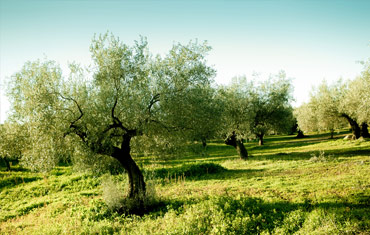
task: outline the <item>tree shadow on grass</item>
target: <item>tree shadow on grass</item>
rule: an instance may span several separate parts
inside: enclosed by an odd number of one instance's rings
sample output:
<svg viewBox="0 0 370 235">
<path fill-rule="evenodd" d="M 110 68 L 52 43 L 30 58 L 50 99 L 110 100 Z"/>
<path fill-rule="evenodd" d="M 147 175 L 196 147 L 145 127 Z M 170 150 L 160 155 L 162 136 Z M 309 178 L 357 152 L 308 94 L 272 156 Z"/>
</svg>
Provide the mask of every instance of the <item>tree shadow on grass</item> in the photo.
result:
<svg viewBox="0 0 370 235">
<path fill-rule="evenodd" d="M 250 155 L 262 153 L 267 153 L 272 151 L 276 152 L 280 149 L 291 148 L 297 148 L 316 144 L 322 142 L 327 141 L 331 141 L 334 139 L 330 139 L 325 135 L 321 135 L 323 136 L 312 138 L 305 138 L 304 140 L 300 139 L 295 141 L 289 139 L 294 139 L 294 137 L 288 138 L 286 142 L 275 142 L 277 141 L 269 142 L 267 139 L 264 146 L 259 146 L 253 142 L 246 143 L 244 144 L 248 151 Z M 205 160 L 216 161 L 221 161 L 240 158 L 237 155 L 237 151 L 232 147 L 225 144 L 221 144 L 219 145 L 209 145 L 207 153 L 209 155 L 203 157 Z M 198 155 L 190 154 L 190 155 L 178 161 L 201 159 L 202 157 Z M 250 158 L 247 160 L 254 159 Z"/>
<path fill-rule="evenodd" d="M 309 160 L 313 158 L 314 156 L 318 156 L 322 153 L 320 151 L 308 151 L 304 152 L 296 152 L 284 153 L 286 152 L 267 154 L 250 158 L 250 161 L 273 160 L 271 161 L 290 161 L 305 160 Z M 370 149 L 362 148 L 364 149 L 358 149 L 356 150 L 352 149 L 330 150 L 324 150 L 323 149 L 322 154 L 326 158 L 321 160 L 328 160 L 328 161 L 332 160 L 341 161 L 354 156 L 370 156 Z M 341 158 L 343 159 L 338 159 Z"/>
<path fill-rule="evenodd" d="M 0 189 L 2 189 L 6 187 L 12 187 L 20 184 L 27 183 L 35 181 L 42 179 L 41 177 L 35 176 L 21 176 L 11 175 L 13 176 L 3 177 L 0 176 Z"/>
<path fill-rule="evenodd" d="M 234 179 L 242 177 L 246 177 L 250 178 L 258 175 L 265 170 L 261 169 L 240 169 L 234 170 L 227 169 L 218 164 L 212 163 L 199 163 L 197 164 L 189 164 L 176 167 L 168 168 L 159 168 L 151 170 L 147 170 L 146 174 L 154 176 L 153 178 L 161 180 L 162 183 L 170 183 L 175 181 L 196 180 L 221 180 L 233 178 Z"/>
<path fill-rule="evenodd" d="M 342 132 L 344 133 L 337 134 L 334 139 L 330 139 L 330 134 L 326 133 L 308 136 L 302 139 L 298 139 L 293 136 L 270 136 L 265 139 L 265 145 L 259 147 L 257 142 L 250 142 L 244 143 L 249 155 L 260 154 L 271 154 L 271 152 L 279 153 L 282 149 L 291 148 L 296 148 L 308 146 L 323 142 L 328 142 L 342 138 L 347 132 Z M 158 159 L 151 161 L 164 166 L 176 166 L 192 162 L 206 161 L 215 163 L 227 160 L 232 160 L 239 159 L 236 149 L 231 146 L 226 145 L 223 140 L 213 140 L 208 143 L 206 152 L 198 153 L 191 152 L 185 153 L 181 156 L 165 159 Z M 251 157 L 246 161 L 256 159 Z M 295 156 L 292 160 L 296 160 Z M 310 157 L 308 156 L 304 158 Z M 138 161 L 140 161 L 139 157 Z"/>
</svg>

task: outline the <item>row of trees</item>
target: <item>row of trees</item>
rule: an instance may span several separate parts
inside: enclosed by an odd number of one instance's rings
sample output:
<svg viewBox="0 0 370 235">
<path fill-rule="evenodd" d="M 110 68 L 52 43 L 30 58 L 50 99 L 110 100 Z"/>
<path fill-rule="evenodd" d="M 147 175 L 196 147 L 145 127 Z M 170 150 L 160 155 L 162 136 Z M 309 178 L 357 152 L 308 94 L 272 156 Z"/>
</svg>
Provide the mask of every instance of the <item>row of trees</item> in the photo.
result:
<svg viewBox="0 0 370 235">
<path fill-rule="evenodd" d="M 333 139 L 334 130 L 350 125 L 352 130 L 353 138 L 358 138 L 362 137 L 366 138 L 370 137 L 368 130 L 368 123 L 370 123 L 370 61 L 364 64 L 364 69 L 361 75 L 353 80 L 344 82 L 345 81 L 340 80 L 333 84 L 329 85 L 324 81 L 317 87 L 312 90 L 309 102 L 304 104 L 295 110 L 295 114 L 300 129 L 307 132 L 312 131 L 330 131 Z"/>
<path fill-rule="evenodd" d="M 94 63 L 89 69 L 84 69 L 76 64 L 71 64 L 69 77 L 63 77 L 60 67 L 53 61 L 38 61 L 26 63 L 22 69 L 10 79 L 8 93 L 12 107 L 12 114 L 8 123 L 2 125 L 1 157 L 22 156 L 22 161 L 34 170 L 47 170 L 56 165 L 61 158 L 70 160 L 101 158 L 108 156 L 125 169 L 129 177 L 129 197 L 137 198 L 145 194 L 146 187 L 142 173 L 131 154 L 154 154 L 160 156 L 171 154 L 195 141 L 201 141 L 205 147 L 207 139 L 223 137 L 228 145 L 235 147 L 242 159 L 248 159 L 248 154 L 242 142 L 245 138 L 257 137 L 262 146 L 264 136 L 270 132 L 286 132 L 293 124 L 292 109 L 290 105 L 292 85 L 283 72 L 262 83 L 255 84 L 244 77 L 233 78 L 232 85 L 217 87 L 211 83 L 216 71 L 207 65 L 205 57 L 211 48 L 205 43 L 201 44 L 191 42 L 187 45 L 175 44 L 165 57 L 150 55 L 146 41 L 143 37 L 132 46 L 125 45 L 112 35 L 105 34 L 93 39 L 90 49 Z"/>
</svg>

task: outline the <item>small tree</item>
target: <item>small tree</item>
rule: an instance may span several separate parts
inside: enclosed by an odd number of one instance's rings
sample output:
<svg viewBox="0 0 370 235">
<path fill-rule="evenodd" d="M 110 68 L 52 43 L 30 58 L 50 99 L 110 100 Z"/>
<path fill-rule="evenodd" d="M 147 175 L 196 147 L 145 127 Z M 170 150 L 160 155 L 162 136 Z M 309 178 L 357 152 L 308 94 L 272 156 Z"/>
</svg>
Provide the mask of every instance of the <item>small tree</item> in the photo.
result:
<svg viewBox="0 0 370 235">
<path fill-rule="evenodd" d="M 317 116 L 315 115 L 314 114 L 314 108 L 311 103 L 303 103 L 302 105 L 294 110 L 294 116 L 296 117 L 298 125 L 298 129 L 302 131 L 303 132 L 317 131 L 319 129 L 318 124 Z"/>
<path fill-rule="evenodd" d="M 339 111 L 338 107 L 341 100 L 341 82 L 334 84 L 330 86 L 324 80 L 319 86 L 311 95 L 311 104 L 314 108 L 313 114 L 317 117 L 318 123 L 318 128 L 321 132 L 321 130 L 329 130 L 331 134 L 332 139 L 335 129 L 343 128 L 344 124 L 343 114 Z"/>
<path fill-rule="evenodd" d="M 64 145 L 66 135 L 72 137 L 76 146 L 84 151 L 89 153 L 91 157 L 98 155 L 110 156 L 121 164 L 128 174 L 129 182 L 129 198 L 141 198 L 146 193 L 146 185 L 141 171 L 132 157 L 132 153 L 139 151 L 151 151 L 157 149 L 175 149 L 188 136 L 188 132 L 195 128 L 203 128 L 194 124 L 193 119 L 187 115 L 186 107 L 190 107 L 199 90 L 209 87 L 211 77 L 215 74 L 213 69 L 206 65 L 205 56 L 210 49 L 206 44 L 190 43 L 185 46 L 178 44 L 173 47 L 165 57 L 158 56 L 154 57 L 149 54 L 146 39 L 139 40 L 131 47 L 120 42 L 118 38 L 106 34 L 94 39 L 90 48 L 94 64 L 90 77 L 78 65 L 71 65 L 71 74 L 69 79 L 63 79 L 59 67 L 53 62 L 35 62 L 26 64 L 21 71 L 14 76 L 10 84 L 10 95 L 14 111 L 13 115 L 29 123 L 31 127 L 32 145 L 32 150 L 26 153 L 28 161 L 36 162 L 41 161 L 46 168 L 55 165 L 57 157 L 61 155 L 58 151 L 65 151 Z"/>
<path fill-rule="evenodd" d="M 225 144 L 232 146 L 236 149 L 241 159 L 245 160 L 248 159 L 248 153 L 243 143 L 244 139 L 249 137 L 252 135 L 251 128 L 251 123 L 255 114 L 255 111 L 253 105 L 253 101 L 255 92 L 255 88 L 252 82 L 248 82 L 245 76 L 241 77 L 234 77 L 230 86 L 219 88 L 218 93 L 219 99 L 223 102 L 222 125 L 220 125 L 220 130 L 221 134 L 225 139 Z"/>
<path fill-rule="evenodd" d="M 16 123 L 5 122 L 4 124 L 0 124 L 0 156 L 5 163 L 8 171 L 11 171 L 10 160 L 15 159 L 20 159 L 23 153 L 26 148 L 28 139 L 27 132 L 25 125 L 23 125 Z"/>
<path fill-rule="evenodd" d="M 186 103 L 186 107 L 182 107 L 182 117 L 185 122 L 189 123 L 188 126 L 192 127 L 188 133 L 189 135 L 188 139 L 192 140 L 201 141 L 203 148 L 203 152 L 207 145 L 207 140 L 217 137 L 218 132 L 221 121 L 222 108 L 222 104 L 216 95 L 215 89 L 208 87 L 209 88 L 202 87 L 194 90 L 190 102 Z"/>
<path fill-rule="evenodd" d="M 282 71 L 274 78 L 272 78 L 260 84 L 256 89 L 257 93 L 255 95 L 254 93 L 253 106 L 255 110 L 252 125 L 252 131 L 259 140 L 259 145 L 263 145 L 263 139 L 266 134 L 272 131 L 283 132 L 289 132 L 289 130 L 293 124 L 293 110 L 290 104 L 292 98 L 291 94 L 292 90 L 291 80 L 286 79 L 286 74 Z"/>
</svg>

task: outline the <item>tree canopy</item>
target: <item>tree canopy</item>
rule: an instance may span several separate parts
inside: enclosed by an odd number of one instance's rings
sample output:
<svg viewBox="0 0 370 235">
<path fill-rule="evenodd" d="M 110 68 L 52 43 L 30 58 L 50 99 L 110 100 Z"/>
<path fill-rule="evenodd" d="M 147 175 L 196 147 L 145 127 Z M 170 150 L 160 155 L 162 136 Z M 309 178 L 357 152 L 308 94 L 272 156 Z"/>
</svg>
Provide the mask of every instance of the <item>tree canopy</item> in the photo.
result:
<svg viewBox="0 0 370 235">
<path fill-rule="evenodd" d="M 7 170 L 11 170 L 9 161 L 13 159 L 19 159 L 21 158 L 26 146 L 29 139 L 27 134 L 27 130 L 26 126 L 16 123 L 5 122 L 4 124 L 0 124 L 0 157 L 6 162 Z"/>
<path fill-rule="evenodd" d="M 369 98 L 370 93 L 369 62 L 367 62 L 361 75 L 353 80 L 345 81 L 339 80 L 329 86 L 325 80 L 317 87 L 312 90 L 310 97 L 310 101 L 306 104 L 304 104 L 295 111 L 299 127 L 305 131 L 314 131 L 331 130 L 332 136 L 335 129 L 343 128 L 346 121 L 351 127 L 354 138 L 365 137 L 370 137 L 368 132 L 369 114 Z"/>
<path fill-rule="evenodd" d="M 263 143 L 263 137 L 273 131 L 284 132 L 288 132 L 293 124 L 292 108 L 290 104 L 292 99 L 291 94 L 292 89 L 290 80 L 286 78 L 285 72 L 280 72 L 279 74 L 257 85 L 253 82 L 247 80 L 245 76 L 233 78 L 232 83 L 228 86 L 220 87 L 219 92 L 220 99 L 224 102 L 224 108 L 222 117 L 222 125 L 220 125 L 221 132 L 225 138 L 225 144 L 235 147 L 242 159 L 248 159 L 248 154 L 243 144 L 243 139 L 257 137 L 261 146 Z"/>
<path fill-rule="evenodd" d="M 252 124 L 252 131 L 259 140 L 259 144 L 263 146 L 263 139 L 265 135 L 272 131 L 283 133 L 288 133 L 293 125 L 293 110 L 291 106 L 292 96 L 291 94 L 292 90 L 291 80 L 287 79 L 284 71 L 282 71 L 274 77 L 270 77 L 270 79 L 261 83 L 256 89 L 255 97 L 253 100 L 254 112 L 255 112 Z"/>
<path fill-rule="evenodd" d="M 117 38 L 112 35 L 104 34 L 93 39 L 90 49 L 94 63 L 88 71 L 75 64 L 70 64 L 70 77 L 64 78 L 58 65 L 51 61 L 28 63 L 11 79 L 9 93 L 13 109 L 13 119 L 30 124 L 29 133 L 31 137 L 30 150 L 25 153 L 26 162 L 36 163 L 42 160 L 43 164 L 30 164 L 37 168 L 49 168 L 55 165 L 59 157 L 68 154 L 78 155 L 81 151 L 68 151 L 71 143 L 86 152 L 91 156 L 104 155 L 118 160 L 128 173 L 130 186 L 129 197 L 138 197 L 145 193 L 145 183 L 141 171 L 131 156 L 134 151 L 152 151 L 158 149 L 174 149 L 188 137 L 190 132 L 204 127 L 193 125 L 200 116 L 189 115 L 189 107 L 197 104 L 203 93 L 206 98 L 210 93 L 199 91 L 210 86 L 215 71 L 206 64 L 205 57 L 210 48 L 206 43 L 191 42 L 187 45 L 175 44 L 165 57 L 154 56 L 149 53 L 148 44 L 144 37 L 131 46 L 124 44 Z M 68 142 L 68 137 L 74 140 Z M 201 108 L 196 112 L 202 112 Z"/>
</svg>

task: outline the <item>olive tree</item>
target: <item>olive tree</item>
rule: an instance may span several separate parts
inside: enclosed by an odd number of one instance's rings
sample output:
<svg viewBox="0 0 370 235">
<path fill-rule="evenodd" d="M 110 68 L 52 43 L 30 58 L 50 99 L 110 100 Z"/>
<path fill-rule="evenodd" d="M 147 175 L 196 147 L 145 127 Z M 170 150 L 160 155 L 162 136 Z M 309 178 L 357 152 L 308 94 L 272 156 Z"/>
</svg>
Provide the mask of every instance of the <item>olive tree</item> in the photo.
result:
<svg viewBox="0 0 370 235">
<path fill-rule="evenodd" d="M 255 97 L 255 88 L 253 83 L 248 81 L 245 76 L 240 77 L 234 77 L 231 84 L 228 86 L 220 87 L 218 90 L 218 97 L 223 102 L 222 123 L 219 127 L 221 135 L 225 138 L 225 144 L 232 146 L 236 149 L 241 159 L 245 160 L 248 159 L 248 153 L 243 143 L 244 140 L 252 135 L 252 127 L 251 123 L 255 114 L 255 110 L 253 106 L 253 100 Z"/>
<path fill-rule="evenodd" d="M 294 115 L 297 119 L 298 127 L 301 131 L 306 132 L 318 131 L 319 129 L 317 116 L 315 115 L 314 114 L 315 107 L 313 107 L 312 103 L 303 103 L 303 104 L 294 110 Z"/>
<path fill-rule="evenodd" d="M 64 151 L 62 146 L 63 140 L 63 133 L 67 125 L 64 118 L 67 106 L 64 106 L 60 99 L 56 94 L 61 94 L 62 71 L 55 62 L 49 61 L 44 62 L 36 61 L 34 62 L 27 62 L 19 72 L 12 76 L 9 82 L 8 96 L 12 106 L 11 107 L 12 114 L 10 118 L 13 122 L 24 123 L 27 127 L 27 135 L 29 135 L 29 140 L 23 151 L 22 162 L 33 170 L 49 170 L 58 162 L 58 158 Z"/>
<path fill-rule="evenodd" d="M 344 122 L 343 113 L 341 113 L 338 107 L 342 99 L 341 96 L 342 96 L 341 81 L 338 82 L 331 85 L 328 85 L 325 80 L 318 86 L 318 88 L 312 91 L 311 96 L 311 104 L 314 108 L 311 115 L 315 115 L 317 117 L 318 125 L 318 130 L 321 131 L 325 130 L 329 130 L 331 134 L 331 138 L 333 138 L 334 130 L 344 127 Z"/>
<path fill-rule="evenodd" d="M 348 82 L 347 86 L 345 86 L 343 97 L 340 104 L 340 109 L 345 117 L 348 119 L 348 117 L 352 119 L 351 121 L 357 123 L 356 130 L 355 134 L 358 139 L 359 136 L 366 137 L 370 137 L 368 130 L 368 125 L 370 122 L 370 61 L 364 63 L 364 69 L 362 72 L 362 74 L 353 80 Z"/>
<path fill-rule="evenodd" d="M 318 131 L 330 131 L 332 139 L 336 129 L 342 128 L 345 126 L 346 114 L 340 111 L 339 107 L 342 99 L 343 93 L 343 86 L 340 80 L 336 83 L 329 86 L 325 80 L 318 86 L 312 88 L 310 95 L 310 99 L 308 103 L 303 104 L 295 110 L 295 114 L 297 118 L 298 124 L 300 129 L 307 132 Z"/>
<path fill-rule="evenodd" d="M 265 135 L 272 131 L 281 132 L 289 132 L 294 121 L 293 118 L 293 110 L 290 103 L 292 99 L 291 93 L 292 89 L 291 81 L 286 78 L 286 74 L 282 71 L 275 76 L 263 82 L 256 88 L 256 92 L 253 99 L 254 115 L 252 123 L 252 131 L 259 140 L 259 145 L 263 145 L 263 139 Z"/>
<path fill-rule="evenodd" d="M 207 140 L 218 137 L 217 135 L 221 121 L 222 105 L 216 94 L 216 90 L 211 87 L 203 87 L 194 89 L 188 102 L 181 104 L 183 105 L 187 105 L 181 108 L 182 112 L 182 119 L 188 119 L 186 123 L 190 123 L 191 129 L 189 129 L 188 134 L 189 134 L 188 139 L 202 142 L 203 152 L 207 145 Z"/>
<path fill-rule="evenodd" d="M 139 198 L 146 193 L 146 185 L 141 171 L 132 156 L 136 150 L 171 149 L 184 142 L 178 140 L 188 137 L 193 128 L 203 128 L 196 124 L 196 119 L 189 115 L 187 108 L 197 104 L 196 100 L 200 90 L 208 88 L 215 71 L 206 64 L 205 56 L 211 48 L 205 44 L 191 43 L 187 45 L 175 44 L 166 56 L 152 56 L 149 52 L 146 40 L 142 38 L 132 46 L 125 45 L 116 37 L 105 34 L 93 39 L 90 49 L 94 63 L 88 72 L 73 64 L 69 78 L 63 78 L 59 67 L 53 62 L 35 62 L 26 64 L 24 68 L 14 76 L 10 84 L 9 94 L 12 101 L 14 116 L 30 123 L 32 139 L 39 142 L 34 142 L 32 150 L 27 153 L 28 159 L 40 159 L 48 166 L 55 164 L 57 158 L 65 148 L 58 146 L 65 146 L 65 138 L 74 138 L 74 143 L 92 156 L 103 155 L 117 160 L 129 175 L 129 198 Z"/>
<path fill-rule="evenodd" d="M 11 171 L 10 160 L 15 159 L 20 159 L 23 153 L 26 148 L 28 139 L 27 133 L 26 126 L 18 123 L 5 122 L 4 124 L 0 124 L 0 157 L 5 163 L 8 171 Z"/>
<path fill-rule="evenodd" d="M 353 136 L 356 138 L 369 136 L 367 127 L 366 116 L 366 96 L 369 92 L 365 89 L 366 85 L 366 79 L 360 77 L 352 81 L 343 82 L 341 79 L 329 86 L 325 80 L 317 87 L 312 90 L 309 103 L 301 106 L 296 112 L 297 117 L 300 128 L 306 131 L 318 131 L 329 130 L 331 133 L 331 138 L 333 138 L 334 129 L 344 128 L 346 121 L 351 127 Z M 361 102 L 363 98 L 365 102 Z"/>
</svg>

